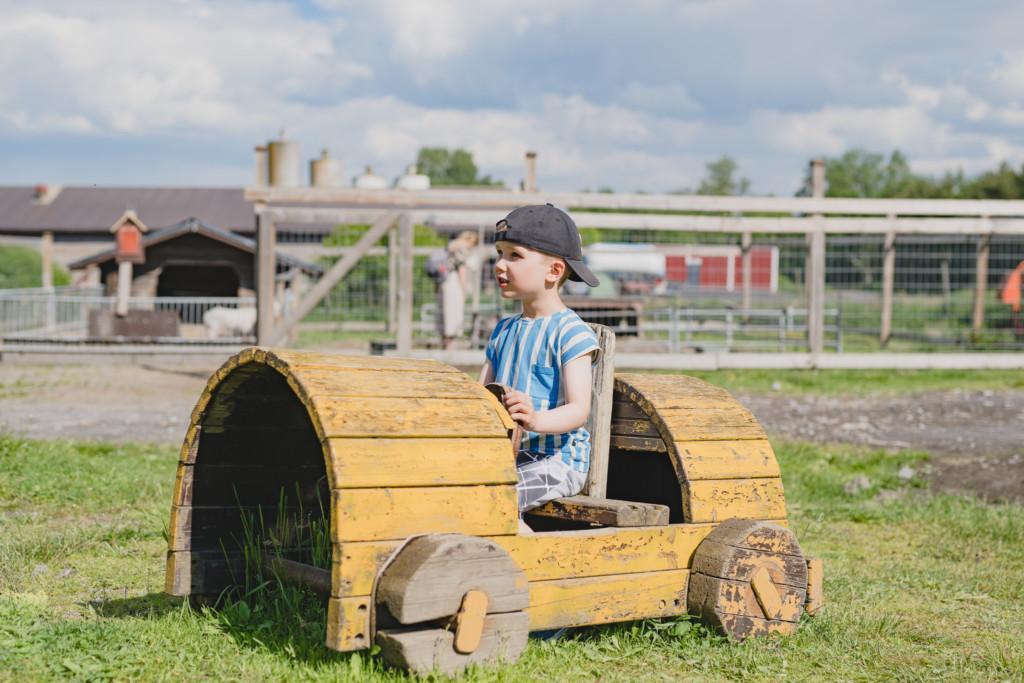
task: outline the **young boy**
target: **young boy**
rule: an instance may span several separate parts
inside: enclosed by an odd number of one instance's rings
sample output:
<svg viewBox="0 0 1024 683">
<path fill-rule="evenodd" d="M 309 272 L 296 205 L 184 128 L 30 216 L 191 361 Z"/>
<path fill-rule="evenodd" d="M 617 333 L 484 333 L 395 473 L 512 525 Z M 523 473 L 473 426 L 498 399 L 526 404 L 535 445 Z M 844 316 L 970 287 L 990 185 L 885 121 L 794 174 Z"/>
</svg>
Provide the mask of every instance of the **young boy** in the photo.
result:
<svg viewBox="0 0 1024 683">
<path fill-rule="evenodd" d="M 582 261 L 581 239 L 574 221 L 564 212 L 550 205 L 518 207 L 497 225 L 495 276 L 502 298 L 520 300 L 523 313 L 500 320 L 488 341 L 485 363 L 480 374 L 481 383 L 499 382 L 508 388 L 503 399 L 512 418 L 522 426 L 524 434 L 516 457 L 518 502 L 520 513 L 540 506 L 553 499 L 575 495 L 583 488 L 589 467 L 590 435 L 584 427 L 591 402 L 591 366 L 600 351 L 595 333 L 560 299 L 559 288 L 566 278 L 596 287 L 598 280 Z"/>
</svg>

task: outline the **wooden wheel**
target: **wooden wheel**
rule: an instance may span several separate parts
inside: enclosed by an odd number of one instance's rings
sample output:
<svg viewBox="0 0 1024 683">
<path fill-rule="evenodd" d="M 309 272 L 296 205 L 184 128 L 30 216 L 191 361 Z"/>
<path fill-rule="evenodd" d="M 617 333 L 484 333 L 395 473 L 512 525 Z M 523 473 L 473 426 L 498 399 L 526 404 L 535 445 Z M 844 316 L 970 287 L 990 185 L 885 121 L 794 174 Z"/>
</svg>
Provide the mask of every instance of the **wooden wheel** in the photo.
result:
<svg viewBox="0 0 1024 683">
<path fill-rule="evenodd" d="M 702 541 L 694 554 L 688 591 L 688 610 L 703 620 L 705 624 L 737 640 L 773 633 L 789 634 L 795 631 L 805 606 L 807 591 L 807 564 L 794 534 L 786 528 L 769 522 L 739 519 L 733 519 L 721 524 Z"/>
<path fill-rule="evenodd" d="M 529 601 L 527 577 L 503 549 L 488 540 L 456 534 L 435 534 L 412 539 L 383 571 L 377 583 L 375 602 L 379 609 L 384 608 L 402 627 L 378 631 L 376 641 L 386 662 L 424 675 L 435 669 L 449 675 L 469 665 L 516 661 L 525 647 L 529 629 L 529 620 L 525 610 Z"/>
</svg>

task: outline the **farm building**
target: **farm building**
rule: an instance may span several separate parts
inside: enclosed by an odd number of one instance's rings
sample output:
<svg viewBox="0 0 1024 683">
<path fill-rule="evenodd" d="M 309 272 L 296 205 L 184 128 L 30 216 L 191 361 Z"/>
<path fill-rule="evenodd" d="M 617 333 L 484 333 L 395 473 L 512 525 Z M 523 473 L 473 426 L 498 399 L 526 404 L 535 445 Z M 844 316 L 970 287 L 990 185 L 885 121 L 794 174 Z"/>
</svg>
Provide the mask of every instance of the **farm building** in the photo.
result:
<svg viewBox="0 0 1024 683">
<path fill-rule="evenodd" d="M 133 270 L 132 296 L 187 297 L 221 297 L 252 296 L 255 290 L 255 241 L 220 228 L 195 218 L 189 218 L 172 226 L 150 232 L 142 237 L 143 260 Z M 112 247 L 67 264 L 72 271 L 91 272 L 83 280 L 103 285 L 108 294 L 116 293 L 118 276 L 117 249 Z M 322 274 L 322 267 L 279 252 L 276 265 L 277 277 L 283 288 L 301 287 L 301 279 Z"/>
</svg>

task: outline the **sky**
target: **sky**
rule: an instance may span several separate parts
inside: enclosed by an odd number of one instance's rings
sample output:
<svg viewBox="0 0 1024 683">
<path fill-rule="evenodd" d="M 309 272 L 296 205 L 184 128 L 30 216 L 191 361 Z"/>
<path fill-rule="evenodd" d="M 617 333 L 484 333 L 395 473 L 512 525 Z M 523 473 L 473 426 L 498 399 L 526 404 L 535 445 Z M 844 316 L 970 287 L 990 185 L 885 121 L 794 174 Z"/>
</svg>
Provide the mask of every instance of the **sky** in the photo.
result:
<svg viewBox="0 0 1024 683">
<path fill-rule="evenodd" d="M 1003 162 L 1024 163 L 1024 4 L 1018 1 L 880 0 L 630 0 L 277 0 L 0 0 L 0 184 L 242 186 L 254 179 L 253 148 L 286 130 L 308 160 L 327 147 L 351 177 L 369 164 L 388 179 L 399 175 L 421 146 L 466 147 L 483 172 L 515 186 L 523 176 L 523 152 L 536 150 L 540 189 L 662 192 L 698 187 L 708 162 L 724 154 L 734 157 L 755 194 L 791 195 L 800 186 L 809 159 L 858 147 L 886 154 L 898 147 L 919 173 L 978 172 Z"/>
</svg>

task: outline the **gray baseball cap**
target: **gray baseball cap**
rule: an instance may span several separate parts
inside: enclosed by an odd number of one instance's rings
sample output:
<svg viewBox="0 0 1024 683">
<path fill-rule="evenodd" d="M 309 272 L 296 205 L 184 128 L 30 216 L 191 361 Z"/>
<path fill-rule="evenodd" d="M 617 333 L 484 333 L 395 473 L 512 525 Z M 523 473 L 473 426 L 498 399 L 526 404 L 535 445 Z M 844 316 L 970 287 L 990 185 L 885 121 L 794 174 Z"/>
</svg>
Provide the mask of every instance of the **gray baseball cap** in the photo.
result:
<svg viewBox="0 0 1024 683">
<path fill-rule="evenodd" d="M 577 227 L 571 217 L 565 212 L 548 203 L 544 205 L 531 205 L 518 208 L 496 223 L 496 240 L 517 243 L 564 259 L 570 270 L 569 279 L 578 282 L 583 282 L 592 287 L 599 285 L 599 280 L 583 262 L 581 238 Z"/>
</svg>

